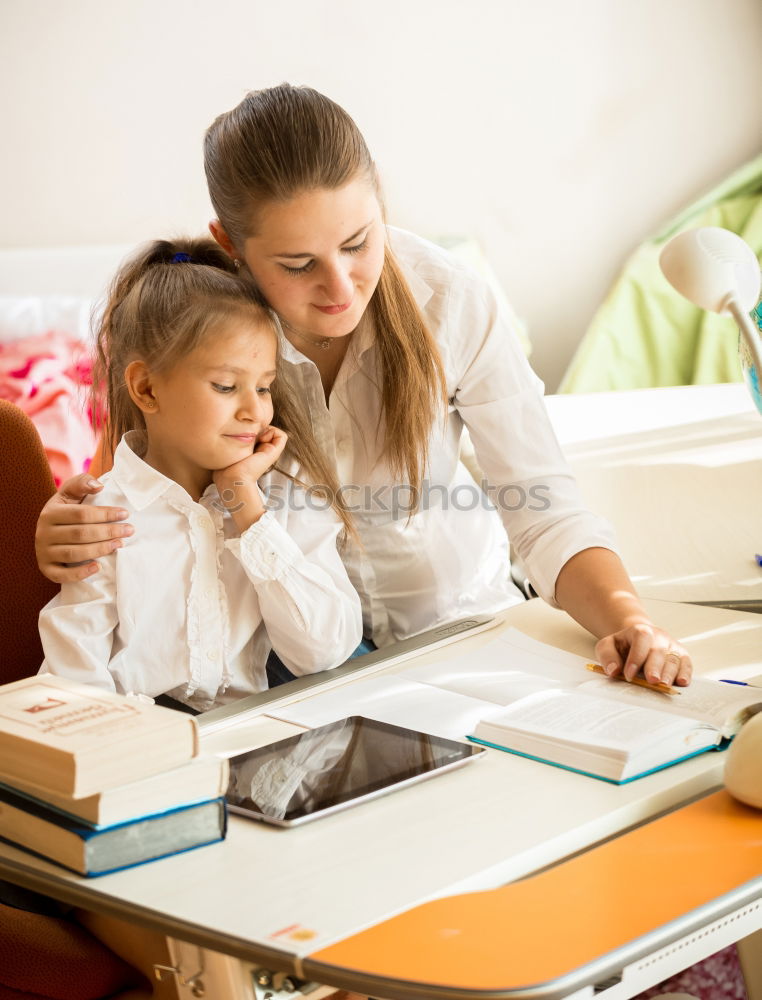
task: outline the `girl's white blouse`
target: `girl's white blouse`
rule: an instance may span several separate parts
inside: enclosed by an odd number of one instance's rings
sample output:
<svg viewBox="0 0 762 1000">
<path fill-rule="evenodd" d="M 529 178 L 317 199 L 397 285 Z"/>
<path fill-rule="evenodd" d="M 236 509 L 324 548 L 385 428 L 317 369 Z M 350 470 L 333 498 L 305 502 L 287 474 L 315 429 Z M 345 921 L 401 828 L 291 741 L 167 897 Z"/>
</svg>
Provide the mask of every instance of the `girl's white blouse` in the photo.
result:
<svg viewBox="0 0 762 1000">
<path fill-rule="evenodd" d="M 105 488 L 88 502 L 127 508 L 136 533 L 120 549 L 100 559 L 101 571 L 84 581 L 65 585 L 40 614 L 40 630 L 45 656 L 41 670 L 121 692 L 156 696 L 164 692 L 201 710 L 268 688 L 264 666 L 271 647 L 296 675 L 334 667 L 349 657 L 362 639 L 360 601 L 345 572 L 336 546 L 340 524 L 325 504 L 307 502 L 306 491 L 275 471 L 264 478 L 278 502 L 240 536 L 213 485 L 196 504 L 184 489 L 143 462 L 129 446 L 129 433 L 116 449 L 113 470 L 101 477 Z"/>
<path fill-rule="evenodd" d="M 383 442 L 378 356 L 373 329 L 367 313 L 352 340 L 327 404 L 316 366 L 280 335 L 283 377 L 309 408 L 317 438 L 335 464 L 344 499 L 354 511 L 363 545 L 344 552 L 344 562 L 362 601 L 365 634 L 380 646 L 461 616 L 498 611 L 524 598 L 510 578 L 508 538 L 537 592 L 552 605 L 558 572 L 575 553 L 592 546 L 616 549 L 611 526 L 585 509 L 546 413 L 541 382 L 529 366 L 519 341 L 485 281 L 436 246 L 409 233 L 389 227 L 388 239 L 441 352 L 447 382 L 448 412 L 431 433 L 429 468 L 418 512 L 409 517 L 411 498 L 406 484 L 394 483 L 387 465 L 380 458 Z M 486 482 L 477 484 L 459 459 L 464 426 L 468 431 Z"/>
</svg>

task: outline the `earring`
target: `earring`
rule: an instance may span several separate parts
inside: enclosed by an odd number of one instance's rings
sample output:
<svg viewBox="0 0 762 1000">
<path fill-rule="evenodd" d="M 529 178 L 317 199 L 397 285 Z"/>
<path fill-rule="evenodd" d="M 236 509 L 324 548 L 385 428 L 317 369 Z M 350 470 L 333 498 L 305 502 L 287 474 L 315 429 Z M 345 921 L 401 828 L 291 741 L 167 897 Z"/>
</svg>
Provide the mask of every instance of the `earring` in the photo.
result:
<svg viewBox="0 0 762 1000">
<path fill-rule="evenodd" d="M 239 270 L 241 265 L 241 261 L 239 259 L 235 258 L 234 257 L 233 262 L 234 266 L 237 272 Z"/>
</svg>

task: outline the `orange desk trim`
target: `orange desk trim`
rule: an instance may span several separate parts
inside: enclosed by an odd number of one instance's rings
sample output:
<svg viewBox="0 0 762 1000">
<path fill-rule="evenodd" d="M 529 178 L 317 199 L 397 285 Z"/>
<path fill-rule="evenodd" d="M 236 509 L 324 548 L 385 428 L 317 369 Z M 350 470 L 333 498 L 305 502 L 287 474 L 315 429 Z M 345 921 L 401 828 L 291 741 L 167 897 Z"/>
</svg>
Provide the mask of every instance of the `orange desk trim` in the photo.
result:
<svg viewBox="0 0 762 1000">
<path fill-rule="evenodd" d="M 304 972 L 317 981 L 331 981 L 327 970 L 350 971 L 371 979 L 435 986 L 443 990 L 520 991 L 559 979 L 758 879 L 762 897 L 762 812 L 743 806 L 721 790 L 533 876 L 500 888 L 450 897 L 426 903 L 312 954 L 304 962 Z"/>
</svg>

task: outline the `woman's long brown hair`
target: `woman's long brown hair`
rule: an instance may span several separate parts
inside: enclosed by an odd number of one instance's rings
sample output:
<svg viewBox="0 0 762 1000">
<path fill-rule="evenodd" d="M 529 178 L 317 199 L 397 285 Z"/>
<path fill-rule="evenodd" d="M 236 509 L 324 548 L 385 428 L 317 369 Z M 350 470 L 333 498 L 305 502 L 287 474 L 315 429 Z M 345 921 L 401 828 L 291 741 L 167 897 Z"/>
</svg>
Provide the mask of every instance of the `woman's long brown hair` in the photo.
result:
<svg viewBox="0 0 762 1000">
<path fill-rule="evenodd" d="M 246 239 L 253 234 L 259 209 L 273 201 L 286 201 L 300 193 L 323 188 L 336 189 L 359 177 L 372 183 L 381 202 L 375 166 L 363 138 L 352 118 L 338 105 L 312 88 L 283 85 L 249 93 L 237 107 L 217 117 L 205 136 L 205 168 L 211 200 L 220 222 L 242 258 Z M 431 428 L 446 402 L 445 376 L 438 349 L 387 242 L 381 276 L 369 306 L 375 325 L 379 351 L 384 442 L 382 454 L 397 480 L 407 480 L 417 497 L 426 469 Z"/>
<path fill-rule="evenodd" d="M 104 445 L 110 453 L 127 430 L 146 430 L 143 414 L 130 397 L 123 375 L 132 360 L 142 360 L 152 372 L 166 371 L 231 319 L 241 318 L 272 331 L 277 340 L 275 323 L 254 283 L 239 276 L 230 257 L 210 238 L 159 240 L 145 245 L 123 265 L 112 282 L 98 328 L 93 380 L 93 411 L 103 433 Z M 311 424 L 287 387 L 276 378 L 272 386 L 274 424 L 288 433 L 287 455 L 299 463 L 300 475 L 309 481 L 312 493 L 324 498 L 335 510 L 349 534 L 355 535 L 350 516 L 339 502 L 339 486 L 334 473 L 317 442 Z"/>
</svg>

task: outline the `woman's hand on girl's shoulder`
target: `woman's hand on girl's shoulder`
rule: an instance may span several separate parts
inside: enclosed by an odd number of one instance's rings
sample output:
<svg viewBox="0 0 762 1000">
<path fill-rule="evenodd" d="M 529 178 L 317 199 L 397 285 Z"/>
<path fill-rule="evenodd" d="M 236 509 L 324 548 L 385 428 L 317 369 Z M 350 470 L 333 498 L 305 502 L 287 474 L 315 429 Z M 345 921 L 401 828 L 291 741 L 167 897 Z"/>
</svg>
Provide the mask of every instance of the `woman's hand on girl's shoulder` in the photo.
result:
<svg viewBox="0 0 762 1000">
<path fill-rule="evenodd" d="M 129 516 L 129 512 L 121 508 L 82 504 L 86 496 L 97 494 L 102 488 L 102 483 L 87 474 L 81 474 L 66 481 L 48 501 L 41 511 L 36 528 L 35 547 L 39 569 L 47 578 L 56 583 L 81 581 L 99 570 L 99 564 L 94 560 L 112 552 L 122 544 L 121 538 L 132 534 L 134 529 L 123 521 Z"/>
</svg>

